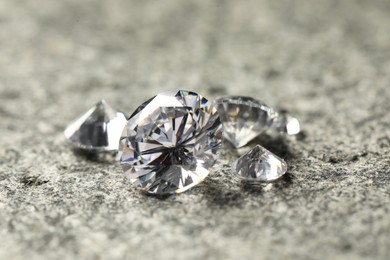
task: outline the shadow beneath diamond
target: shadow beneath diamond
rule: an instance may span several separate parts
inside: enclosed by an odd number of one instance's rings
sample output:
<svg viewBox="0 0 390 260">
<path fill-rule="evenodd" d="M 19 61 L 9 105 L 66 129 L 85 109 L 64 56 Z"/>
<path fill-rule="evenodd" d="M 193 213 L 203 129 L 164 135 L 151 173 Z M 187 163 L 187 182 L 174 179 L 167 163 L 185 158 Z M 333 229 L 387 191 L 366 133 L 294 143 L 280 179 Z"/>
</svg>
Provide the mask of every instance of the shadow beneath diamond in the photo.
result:
<svg viewBox="0 0 390 260">
<path fill-rule="evenodd" d="M 293 184 L 293 178 L 294 178 L 292 174 L 287 171 L 281 178 L 280 180 L 280 184 L 284 185 L 282 186 L 284 187 L 288 187 Z"/>
<path fill-rule="evenodd" d="M 302 141 L 306 139 L 307 137 L 307 132 L 303 130 L 301 132 L 296 135 L 296 139 L 300 141 Z"/>
<path fill-rule="evenodd" d="M 237 177 L 232 172 L 231 166 L 236 159 L 248 152 L 255 146 L 259 144 L 263 146 L 268 150 L 280 157 L 288 160 L 297 157 L 292 151 L 289 146 L 291 142 L 284 136 L 280 136 L 263 134 L 247 145 L 241 148 L 236 149 L 235 147 L 225 140 L 223 143 L 219 157 L 222 164 L 215 166 L 220 171 L 217 171 L 205 180 L 202 187 L 205 198 L 210 207 L 221 207 L 226 208 L 243 207 L 248 199 L 253 200 L 261 199 L 265 193 L 270 192 L 283 196 L 287 193 L 294 181 L 294 177 L 288 170 L 281 178 L 271 182 L 251 182 L 243 181 Z"/>
<path fill-rule="evenodd" d="M 226 171 L 222 171 L 219 175 L 205 180 L 203 187 L 203 192 L 208 204 L 210 208 L 214 207 L 225 208 L 240 208 L 245 206 L 245 200 L 261 199 L 265 193 L 270 192 L 277 194 L 279 193 L 284 194 L 290 187 L 293 183 L 293 175 L 288 172 L 279 179 L 271 182 L 253 182 L 243 181 L 233 176 L 226 173 Z"/>
<path fill-rule="evenodd" d="M 258 195 L 263 193 L 272 189 L 279 190 L 285 189 L 292 185 L 293 183 L 293 178 L 291 174 L 287 172 L 286 174 L 285 174 L 279 179 L 273 181 L 267 182 L 255 182 L 242 181 L 240 186 L 242 190 L 250 194 L 256 194 Z"/>
<path fill-rule="evenodd" d="M 142 192 L 144 196 L 154 199 L 161 200 L 159 201 L 164 201 L 169 199 L 176 195 L 177 194 L 163 194 L 165 195 L 159 194 L 151 194 L 146 192 Z"/>
<path fill-rule="evenodd" d="M 245 199 L 245 194 L 235 185 L 236 188 L 233 186 L 228 185 L 221 180 L 210 180 L 204 182 L 203 190 L 204 196 L 207 201 L 207 203 L 210 208 L 214 208 L 216 207 L 221 208 L 238 207 L 242 207 Z"/>
<path fill-rule="evenodd" d="M 116 162 L 116 157 L 117 153 L 115 152 L 94 152 L 88 151 L 81 149 L 75 148 L 73 149 L 72 150 L 74 154 L 74 155 L 87 161 L 102 164 L 112 164 Z"/>
<path fill-rule="evenodd" d="M 273 188 L 282 189 L 287 188 L 293 184 L 293 180 L 292 175 L 288 172 L 286 172 L 281 178 L 273 181 L 266 182 L 246 181 L 242 181 L 241 184 L 241 188 L 251 193 L 255 193 L 264 192 L 265 187 L 268 191 L 271 187 Z"/>
<path fill-rule="evenodd" d="M 248 182 L 242 181 L 240 184 L 240 186 L 241 190 L 249 194 L 256 195 L 260 195 L 264 194 L 264 189 L 267 184 L 268 186 L 268 183 L 249 182 Z"/>
</svg>

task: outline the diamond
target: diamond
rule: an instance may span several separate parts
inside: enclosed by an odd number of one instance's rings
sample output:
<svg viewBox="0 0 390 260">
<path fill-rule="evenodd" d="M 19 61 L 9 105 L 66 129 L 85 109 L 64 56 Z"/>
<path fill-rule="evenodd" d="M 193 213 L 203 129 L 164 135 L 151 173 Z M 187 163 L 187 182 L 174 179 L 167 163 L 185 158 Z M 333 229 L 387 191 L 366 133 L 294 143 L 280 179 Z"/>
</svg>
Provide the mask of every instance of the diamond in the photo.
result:
<svg viewBox="0 0 390 260">
<path fill-rule="evenodd" d="M 120 137 L 127 120 L 124 114 L 115 110 L 110 106 L 109 106 L 105 100 L 101 100 L 93 107 L 77 119 L 70 123 L 64 132 L 65 137 L 77 148 L 92 152 L 109 151 L 117 151 Z"/>
<path fill-rule="evenodd" d="M 233 165 L 233 171 L 237 174 L 239 178 L 249 181 L 264 181 L 264 182 L 276 180 L 286 173 L 287 169 L 287 165 L 285 161 L 261 146 L 257 145 L 247 153 L 237 159 Z"/>
<path fill-rule="evenodd" d="M 243 146 L 263 132 L 265 131 L 272 122 L 272 119 L 275 115 L 272 110 L 263 103 L 250 97 L 228 96 L 217 100 L 217 106 L 224 129 L 224 137 L 238 148 Z"/>
<path fill-rule="evenodd" d="M 169 194 L 182 192 L 200 183 L 210 172 L 210 168 L 215 164 L 220 146 L 222 134 L 222 128 L 217 110 L 203 97 L 196 93 L 183 90 L 159 94 L 147 101 L 138 108 L 129 119 L 122 135 L 120 146 L 121 163 L 126 174 L 132 183 L 149 193 L 158 194 Z"/>
<path fill-rule="evenodd" d="M 286 113 L 279 113 L 279 116 L 275 118 L 271 126 L 272 129 L 278 132 L 285 133 L 289 135 L 295 135 L 299 133 L 300 131 L 300 124 L 298 120 L 294 117 L 293 117 Z"/>
<path fill-rule="evenodd" d="M 216 101 L 218 110 L 224 130 L 224 137 L 233 144 L 237 148 L 242 147 L 268 129 L 272 129 L 276 131 L 291 134 L 297 133 L 300 129 L 298 120 L 286 114 L 280 114 L 260 101 L 249 97 L 237 96 L 227 96 Z"/>
</svg>

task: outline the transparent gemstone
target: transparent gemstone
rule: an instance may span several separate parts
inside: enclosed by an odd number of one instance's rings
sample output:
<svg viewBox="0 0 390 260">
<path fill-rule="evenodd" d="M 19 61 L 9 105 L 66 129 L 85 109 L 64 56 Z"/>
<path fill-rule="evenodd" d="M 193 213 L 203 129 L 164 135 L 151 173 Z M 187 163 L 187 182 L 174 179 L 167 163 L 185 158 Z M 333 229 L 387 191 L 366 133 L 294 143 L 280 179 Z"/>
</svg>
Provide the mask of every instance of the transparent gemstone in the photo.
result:
<svg viewBox="0 0 390 260">
<path fill-rule="evenodd" d="M 300 124 L 298 120 L 294 117 L 293 117 L 286 113 L 279 113 L 279 116 L 274 119 L 271 128 L 274 130 L 278 132 L 285 133 L 289 135 L 295 135 L 299 133 L 300 131 Z"/>
<path fill-rule="evenodd" d="M 65 136 L 75 147 L 93 152 L 106 151 L 117 151 L 120 137 L 127 120 L 124 114 L 117 111 L 107 104 L 106 100 L 101 100 L 93 107 L 77 119 L 70 123 L 64 132 Z"/>
<path fill-rule="evenodd" d="M 264 182 L 276 180 L 286 173 L 287 169 L 287 165 L 285 161 L 261 146 L 257 145 L 247 153 L 237 159 L 233 165 L 233 170 L 241 179 L 249 181 L 264 181 Z"/>
<path fill-rule="evenodd" d="M 181 90 L 174 92 L 170 92 L 159 94 L 141 105 L 133 114 L 128 121 L 121 138 L 120 149 L 121 163 L 126 174 L 132 183 L 149 193 L 162 194 L 180 193 L 200 183 L 210 172 L 210 168 L 215 164 L 221 141 L 221 123 L 216 109 L 203 97 L 193 92 Z"/>
<path fill-rule="evenodd" d="M 238 148 L 245 145 L 260 134 L 269 128 L 275 115 L 275 113 L 263 103 L 250 97 L 230 96 L 232 97 L 224 97 L 218 100 L 217 101 L 217 106 L 223 126 L 224 134 L 225 138 Z"/>
<path fill-rule="evenodd" d="M 280 114 L 260 101 L 249 97 L 235 96 L 227 96 L 216 101 L 218 110 L 223 126 L 224 137 L 233 144 L 237 148 L 242 147 L 265 131 L 269 129 L 289 134 L 296 134 L 300 129 L 298 120 L 295 119 L 286 114 Z"/>
</svg>

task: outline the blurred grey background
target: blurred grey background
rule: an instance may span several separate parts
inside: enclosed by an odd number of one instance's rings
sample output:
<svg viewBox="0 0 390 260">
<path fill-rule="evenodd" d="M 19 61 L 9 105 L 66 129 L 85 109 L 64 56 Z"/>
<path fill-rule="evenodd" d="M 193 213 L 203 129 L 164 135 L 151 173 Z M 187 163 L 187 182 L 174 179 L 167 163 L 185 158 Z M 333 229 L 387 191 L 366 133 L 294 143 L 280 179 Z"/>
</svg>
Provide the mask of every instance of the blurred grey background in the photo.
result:
<svg viewBox="0 0 390 260">
<path fill-rule="evenodd" d="M 390 253 L 390 114 L 390 2 L 386 0 L 344 1 L 269 0 L 249 1 L 226 0 L 163 1 L 21 0 L 1 0 L 0 8 L 0 259 L 314 259 L 390 259 Z M 300 119 L 305 132 L 295 139 L 263 135 L 256 141 L 287 160 L 289 167 L 288 176 L 273 184 L 256 186 L 245 185 L 231 178 L 230 167 L 236 155 L 229 147 L 225 148 L 220 161 L 213 173 L 205 182 L 184 194 L 160 199 L 142 194 L 129 185 L 118 165 L 109 161 L 97 161 L 74 154 L 63 138 L 62 131 L 69 122 L 102 98 L 128 114 L 146 99 L 162 91 L 180 88 L 193 90 L 211 99 L 224 95 L 241 94 L 258 98 L 274 107 L 286 110 Z"/>
</svg>

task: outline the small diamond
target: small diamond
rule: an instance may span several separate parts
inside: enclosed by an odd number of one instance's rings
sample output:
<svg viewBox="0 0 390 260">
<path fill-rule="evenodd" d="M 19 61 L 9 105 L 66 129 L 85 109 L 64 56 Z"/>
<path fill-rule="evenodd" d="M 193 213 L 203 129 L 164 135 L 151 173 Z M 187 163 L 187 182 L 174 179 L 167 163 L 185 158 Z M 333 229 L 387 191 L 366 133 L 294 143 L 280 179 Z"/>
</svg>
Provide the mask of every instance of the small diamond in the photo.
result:
<svg viewBox="0 0 390 260">
<path fill-rule="evenodd" d="M 70 124 L 69 125 L 64 132 L 65 136 L 75 147 L 93 152 L 106 151 L 117 151 L 121 133 L 126 123 L 126 118 L 124 114 L 117 111 L 108 105 L 106 101 L 102 100 L 96 104 L 96 105 Z"/>
<path fill-rule="evenodd" d="M 300 128 L 298 120 L 287 115 L 280 114 L 260 101 L 249 97 L 235 96 L 229 96 L 217 100 L 217 107 L 224 130 L 224 137 L 233 144 L 237 148 L 242 147 L 265 131 L 269 129 L 289 134 L 295 134 L 300 131 Z"/>
<path fill-rule="evenodd" d="M 203 97 L 193 92 L 181 90 L 174 92 L 170 92 L 159 94 L 141 105 L 133 114 L 128 121 L 122 135 L 120 147 L 121 163 L 131 182 L 149 193 L 162 194 L 180 193 L 198 184 L 210 173 L 210 169 L 217 160 L 217 153 L 220 148 L 222 126 L 216 109 Z"/>
<path fill-rule="evenodd" d="M 261 146 L 257 145 L 251 150 L 245 154 L 235 161 L 233 165 L 233 170 L 241 179 L 249 181 L 264 181 L 264 182 L 276 180 L 286 173 L 287 169 L 287 165 L 285 161 Z"/>
<path fill-rule="evenodd" d="M 286 113 L 279 113 L 279 116 L 275 118 L 271 126 L 272 129 L 278 132 L 285 133 L 289 135 L 295 135 L 299 133 L 300 131 L 300 125 L 299 121 L 295 118 Z"/>
</svg>

